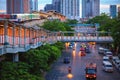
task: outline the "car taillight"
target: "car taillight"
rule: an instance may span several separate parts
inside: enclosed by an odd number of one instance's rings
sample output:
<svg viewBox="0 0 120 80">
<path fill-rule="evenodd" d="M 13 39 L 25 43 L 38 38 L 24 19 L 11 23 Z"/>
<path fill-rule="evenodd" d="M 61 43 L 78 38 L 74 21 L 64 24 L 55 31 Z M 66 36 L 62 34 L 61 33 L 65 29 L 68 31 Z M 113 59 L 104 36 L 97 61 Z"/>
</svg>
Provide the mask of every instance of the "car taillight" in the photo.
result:
<svg viewBox="0 0 120 80">
<path fill-rule="evenodd" d="M 94 74 L 93 77 L 96 77 L 96 74 Z"/>
<path fill-rule="evenodd" d="M 87 75 L 86 73 L 86 77 L 89 77 L 88 73 Z"/>
</svg>

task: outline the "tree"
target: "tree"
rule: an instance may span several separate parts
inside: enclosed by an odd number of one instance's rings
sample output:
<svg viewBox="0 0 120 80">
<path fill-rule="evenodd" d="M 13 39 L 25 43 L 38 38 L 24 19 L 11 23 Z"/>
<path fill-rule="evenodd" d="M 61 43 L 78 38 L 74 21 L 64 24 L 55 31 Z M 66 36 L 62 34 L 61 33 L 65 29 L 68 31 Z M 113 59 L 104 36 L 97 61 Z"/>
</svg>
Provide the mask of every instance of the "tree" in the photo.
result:
<svg viewBox="0 0 120 80">
<path fill-rule="evenodd" d="M 54 31 L 66 31 L 65 26 L 63 23 L 57 20 L 49 21 L 49 20 L 45 22 L 44 23 L 41 27 L 42 27 L 47 30 Z"/>
<path fill-rule="evenodd" d="M 112 36 L 114 40 L 114 44 L 116 50 L 117 48 L 117 53 L 119 51 L 120 53 L 120 44 L 119 46 L 120 42 L 120 21 L 117 21 L 117 24 L 114 25 L 111 30 L 112 32 Z"/>
<path fill-rule="evenodd" d="M 110 18 L 107 14 L 103 13 L 99 16 L 97 16 L 87 21 L 87 23 L 93 23 L 91 24 L 98 23 L 101 25 L 101 26 L 106 24 L 106 22 L 110 20 Z"/>
<path fill-rule="evenodd" d="M 44 80 L 40 77 L 35 75 L 30 74 L 29 72 L 30 66 L 27 64 L 23 62 L 14 63 L 12 62 L 1 62 L 1 67 L 0 65 L 1 69 L 1 73 L 0 71 L 1 75 L 0 78 L 3 80 Z"/>
</svg>

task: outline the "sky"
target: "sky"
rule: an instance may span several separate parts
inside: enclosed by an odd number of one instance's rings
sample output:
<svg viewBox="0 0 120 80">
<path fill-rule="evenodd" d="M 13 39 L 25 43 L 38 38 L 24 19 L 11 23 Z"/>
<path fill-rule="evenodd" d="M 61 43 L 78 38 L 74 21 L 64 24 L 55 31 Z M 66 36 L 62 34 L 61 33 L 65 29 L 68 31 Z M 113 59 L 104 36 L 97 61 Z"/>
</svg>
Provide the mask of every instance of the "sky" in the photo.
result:
<svg viewBox="0 0 120 80">
<path fill-rule="evenodd" d="M 120 7 L 120 0 L 100 0 L 100 13 L 106 12 L 104 13 L 109 13 L 109 5 L 119 5 Z M 45 5 L 47 4 L 51 4 L 52 2 L 52 0 L 38 0 L 39 4 L 38 2 L 38 9 L 41 10 L 42 9 L 43 10 Z M 6 4 L 5 6 L 6 0 L 0 0 L 0 12 L 3 11 L 7 10 L 6 9 Z M 81 7 L 80 9 L 80 15 L 81 13 Z M 81 0 L 80 1 L 80 7 L 81 5 Z"/>
</svg>

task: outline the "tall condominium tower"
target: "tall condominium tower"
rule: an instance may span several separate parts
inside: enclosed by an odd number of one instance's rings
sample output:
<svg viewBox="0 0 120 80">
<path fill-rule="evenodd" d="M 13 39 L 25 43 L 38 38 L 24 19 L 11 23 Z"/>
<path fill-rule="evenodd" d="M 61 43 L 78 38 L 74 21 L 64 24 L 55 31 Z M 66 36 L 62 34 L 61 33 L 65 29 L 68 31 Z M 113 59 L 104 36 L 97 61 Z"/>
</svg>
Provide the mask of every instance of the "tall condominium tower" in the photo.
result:
<svg viewBox="0 0 120 80">
<path fill-rule="evenodd" d="M 115 18 L 117 15 L 117 6 L 115 5 L 110 5 L 110 14 L 111 18 Z"/>
<path fill-rule="evenodd" d="M 34 11 L 38 11 L 38 0 L 31 0 L 29 1 L 30 5 L 30 12 Z"/>
<path fill-rule="evenodd" d="M 118 6 L 118 12 L 120 12 L 120 6 Z"/>
<path fill-rule="evenodd" d="M 37 11 L 38 11 L 38 0 L 34 0 L 34 10 Z"/>
<path fill-rule="evenodd" d="M 8 14 L 21 13 L 29 13 L 30 12 L 29 1 L 30 0 L 7 0 L 7 12 Z"/>
<path fill-rule="evenodd" d="M 60 12 L 60 0 L 52 0 L 53 10 L 58 11 L 56 12 Z"/>
<path fill-rule="evenodd" d="M 33 0 L 30 0 L 30 7 L 29 5 L 30 9 L 30 12 L 34 11 L 33 10 Z"/>
<path fill-rule="evenodd" d="M 82 0 L 82 18 L 88 18 L 98 16 L 100 13 L 100 0 Z"/>
<path fill-rule="evenodd" d="M 80 18 L 79 14 L 80 16 L 79 12 L 80 8 L 79 10 L 79 3 L 80 5 L 79 0 L 60 0 L 60 5 L 61 9 L 60 7 L 61 10 L 59 11 L 69 19 L 79 19 Z"/>
</svg>

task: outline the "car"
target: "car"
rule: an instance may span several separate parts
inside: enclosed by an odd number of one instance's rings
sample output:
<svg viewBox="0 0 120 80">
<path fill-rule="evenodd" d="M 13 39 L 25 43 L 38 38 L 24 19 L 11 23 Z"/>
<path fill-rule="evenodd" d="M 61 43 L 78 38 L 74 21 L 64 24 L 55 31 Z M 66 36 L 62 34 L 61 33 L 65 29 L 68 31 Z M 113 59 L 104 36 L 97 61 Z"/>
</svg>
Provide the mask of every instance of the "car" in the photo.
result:
<svg viewBox="0 0 120 80">
<path fill-rule="evenodd" d="M 66 64 L 70 63 L 70 57 L 64 57 L 63 62 Z"/>
<path fill-rule="evenodd" d="M 100 54 L 104 54 L 107 50 L 108 51 L 110 50 L 102 47 L 99 47 L 98 49 L 98 53 Z"/>
<path fill-rule="evenodd" d="M 86 56 L 86 55 L 85 51 L 81 51 L 79 52 L 80 56 Z"/>
<path fill-rule="evenodd" d="M 110 52 L 110 50 L 106 48 L 103 49 L 103 54 L 107 53 L 105 52 Z"/>
<path fill-rule="evenodd" d="M 119 58 L 118 56 L 113 56 L 112 59 L 112 63 L 115 64 L 115 61 L 120 59 Z"/>
<path fill-rule="evenodd" d="M 81 47 L 80 50 L 81 51 L 85 51 L 85 48 Z"/>
<path fill-rule="evenodd" d="M 90 53 L 90 49 L 87 47 L 86 46 L 85 51 L 86 53 Z"/>
<path fill-rule="evenodd" d="M 115 60 L 115 64 L 114 64 L 117 69 L 119 68 L 120 64 L 120 60 Z"/>
<path fill-rule="evenodd" d="M 98 49 L 98 53 L 101 54 L 103 53 L 104 48 L 100 47 Z"/>
<path fill-rule="evenodd" d="M 120 73 L 120 67 L 119 65 L 118 70 Z"/>
<path fill-rule="evenodd" d="M 103 61 L 109 61 L 109 57 L 107 56 L 103 56 Z"/>
<path fill-rule="evenodd" d="M 104 55 L 109 57 L 111 60 L 113 56 L 113 53 L 110 51 L 106 51 L 104 54 Z"/>
<path fill-rule="evenodd" d="M 103 70 L 107 72 L 113 72 L 113 65 L 108 61 L 103 61 Z"/>
</svg>

